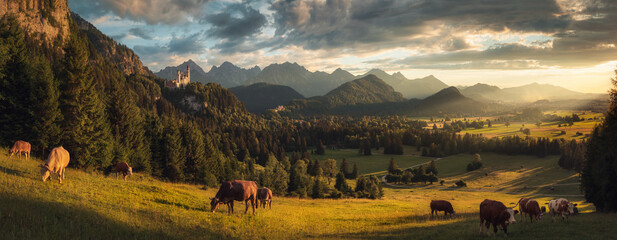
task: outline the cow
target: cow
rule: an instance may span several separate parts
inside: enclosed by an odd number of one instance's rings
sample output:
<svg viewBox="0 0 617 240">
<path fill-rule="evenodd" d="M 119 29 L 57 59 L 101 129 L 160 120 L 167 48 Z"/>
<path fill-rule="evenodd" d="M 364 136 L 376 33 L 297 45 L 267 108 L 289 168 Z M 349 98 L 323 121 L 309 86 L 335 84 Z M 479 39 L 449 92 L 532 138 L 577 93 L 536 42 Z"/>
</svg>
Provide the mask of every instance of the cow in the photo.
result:
<svg viewBox="0 0 617 240">
<path fill-rule="evenodd" d="M 264 187 L 263 188 L 259 188 L 257 191 L 258 201 L 259 199 L 260 204 L 258 204 L 258 208 L 260 205 L 264 208 L 266 208 L 266 204 L 271 210 L 272 195 L 272 191 L 268 188 Z"/>
<path fill-rule="evenodd" d="M 234 200 L 237 201 L 244 201 L 246 206 L 245 210 L 245 214 L 248 212 L 249 202 L 251 203 L 253 211 L 253 215 L 255 214 L 255 210 L 257 203 L 257 184 L 253 181 L 248 181 L 235 180 L 222 183 L 219 189 L 214 198 L 211 198 L 211 211 L 214 212 L 216 211 L 221 203 L 227 204 L 230 212 L 233 213 Z"/>
<path fill-rule="evenodd" d="M 529 214 L 530 222 L 533 222 L 533 218 L 534 219 L 539 222 L 542 218 L 542 217 L 546 212 L 546 208 L 544 207 L 540 208 L 539 204 L 536 200 L 532 199 L 529 199 L 526 203 L 525 212 L 528 216 Z"/>
<path fill-rule="evenodd" d="M 527 204 L 531 199 L 522 197 L 513 208 L 515 208 L 518 204 L 519 208 L 519 211 L 521 215 L 521 222 L 524 221 L 525 215 L 527 212 L 526 206 Z"/>
<path fill-rule="evenodd" d="M 58 177 L 60 184 L 64 178 L 65 170 L 68 165 L 70 160 L 70 156 L 68 151 L 61 146 L 53 149 L 52 150 L 45 164 L 44 165 L 40 165 L 40 169 L 42 177 L 42 181 L 45 182 L 49 177 L 51 180 L 51 174 L 54 173 L 58 174 Z"/>
<path fill-rule="evenodd" d="M 11 148 L 10 147 L 9 154 L 9 159 L 10 159 L 12 155 L 17 154 L 15 153 L 19 154 L 19 159 L 21 159 L 21 156 L 23 152 L 28 160 L 30 157 L 31 148 L 31 144 L 27 142 L 21 140 L 17 140 Z"/>
<path fill-rule="evenodd" d="M 494 234 L 496 235 L 498 230 L 496 229 L 499 225 L 503 230 L 505 235 L 507 235 L 507 228 L 508 224 L 516 222 L 514 215 L 518 213 L 518 210 L 514 210 L 511 208 L 507 208 L 502 202 L 486 199 L 480 204 L 480 234 L 486 229 L 488 235 L 490 236 L 490 225 L 493 224 Z"/>
<path fill-rule="evenodd" d="M 568 215 L 573 214 L 574 214 L 574 207 L 578 205 L 576 204 L 570 203 L 567 199 L 563 198 L 558 198 L 560 199 L 556 199 L 549 201 L 549 210 L 552 217 L 552 221 L 554 222 L 555 220 L 555 216 L 557 215 L 561 215 L 562 219 L 563 220 L 567 221 L 568 219 Z"/>
<path fill-rule="evenodd" d="M 116 179 L 119 173 L 123 174 L 124 178 L 125 181 L 127 177 L 132 175 L 132 167 L 129 166 L 128 163 L 124 162 L 119 162 L 115 165 Z"/>
<path fill-rule="evenodd" d="M 430 204 L 431 212 L 431 217 L 434 214 L 438 215 L 438 211 L 444 211 L 444 217 L 450 214 L 450 217 L 452 217 L 456 214 L 450 202 L 443 200 L 432 200 Z"/>
</svg>

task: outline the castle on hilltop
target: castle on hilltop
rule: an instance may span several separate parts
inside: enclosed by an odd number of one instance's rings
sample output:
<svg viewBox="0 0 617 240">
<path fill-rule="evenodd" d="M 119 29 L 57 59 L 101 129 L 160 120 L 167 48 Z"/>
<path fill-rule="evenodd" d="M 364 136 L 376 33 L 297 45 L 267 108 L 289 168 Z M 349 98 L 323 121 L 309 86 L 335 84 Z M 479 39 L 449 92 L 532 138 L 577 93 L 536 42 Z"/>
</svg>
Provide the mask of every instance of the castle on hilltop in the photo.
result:
<svg viewBox="0 0 617 240">
<path fill-rule="evenodd" d="M 184 87 L 190 83 L 190 66 L 187 65 L 187 72 L 185 73 L 179 70 L 177 71 L 177 75 L 176 79 L 168 81 L 166 84 L 167 87 L 172 88 L 177 88 Z"/>
</svg>

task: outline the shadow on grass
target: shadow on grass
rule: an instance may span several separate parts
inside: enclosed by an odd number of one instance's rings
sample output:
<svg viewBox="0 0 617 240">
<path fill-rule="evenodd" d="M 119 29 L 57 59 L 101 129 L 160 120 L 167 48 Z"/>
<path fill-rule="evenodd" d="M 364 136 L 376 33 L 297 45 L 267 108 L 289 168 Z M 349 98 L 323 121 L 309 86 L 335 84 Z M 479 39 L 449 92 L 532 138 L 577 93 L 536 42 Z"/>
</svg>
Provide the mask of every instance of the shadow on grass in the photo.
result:
<svg viewBox="0 0 617 240">
<path fill-rule="evenodd" d="M 8 168 L 4 166 L 0 166 L 0 171 L 5 173 L 8 174 L 17 176 L 21 177 L 25 177 L 26 176 L 26 172 L 21 171 L 14 169 Z"/>
<path fill-rule="evenodd" d="M 451 220 L 431 220 L 430 224 L 415 224 L 416 218 L 412 217 L 408 218 L 404 217 L 393 220 L 388 227 L 390 228 L 384 230 L 362 231 L 354 233 L 343 233 L 325 234 L 311 237 L 334 239 L 449 239 L 496 239 L 493 237 L 487 237 L 486 233 L 480 233 L 480 224 L 477 213 L 468 213 Z M 545 218 L 540 222 L 529 223 L 529 222 L 510 224 L 508 227 L 508 233 L 507 238 L 504 238 L 504 234 L 502 230 L 498 230 L 497 237 L 499 239 L 613 239 L 617 232 L 617 228 L 613 227 L 617 224 L 617 219 L 614 214 L 606 214 L 590 213 L 588 214 L 583 214 L 570 218 L 570 222 L 558 222 L 552 223 L 550 218 Z M 493 232 L 492 225 L 489 232 Z"/>
<path fill-rule="evenodd" d="M 0 236 L 4 239 L 181 239 L 180 234 L 176 235 L 171 235 L 160 230 L 146 229 L 127 225 L 95 212 L 91 210 L 68 206 L 60 203 L 37 201 L 39 200 L 25 199 L 14 196 L 6 196 L 6 194 L 0 194 L 0 227 Z M 204 232 L 204 229 L 200 229 L 199 235 L 204 238 L 224 238 L 224 236 L 211 232 Z M 196 229 L 184 229 L 180 228 L 178 231 L 190 231 Z"/>
</svg>

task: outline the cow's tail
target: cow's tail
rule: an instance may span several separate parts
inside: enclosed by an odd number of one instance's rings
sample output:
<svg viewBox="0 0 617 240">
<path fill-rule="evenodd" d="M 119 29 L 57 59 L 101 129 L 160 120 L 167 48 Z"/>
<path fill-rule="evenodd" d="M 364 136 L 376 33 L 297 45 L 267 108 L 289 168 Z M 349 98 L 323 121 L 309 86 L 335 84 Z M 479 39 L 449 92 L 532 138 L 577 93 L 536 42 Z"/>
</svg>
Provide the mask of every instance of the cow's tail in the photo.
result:
<svg viewBox="0 0 617 240">
<path fill-rule="evenodd" d="M 518 206 L 520 202 L 522 199 L 523 198 L 519 199 L 519 200 L 516 205 L 511 208 L 513 209 L 517 206 Z"/>
</svg>

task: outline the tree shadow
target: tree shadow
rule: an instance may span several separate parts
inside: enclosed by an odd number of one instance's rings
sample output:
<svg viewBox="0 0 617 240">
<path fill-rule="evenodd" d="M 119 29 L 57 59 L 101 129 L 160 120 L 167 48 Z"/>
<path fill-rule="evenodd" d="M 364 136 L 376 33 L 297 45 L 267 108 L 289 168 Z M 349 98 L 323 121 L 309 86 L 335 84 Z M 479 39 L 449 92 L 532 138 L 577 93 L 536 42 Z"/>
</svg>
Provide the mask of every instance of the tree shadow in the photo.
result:
<svg viewBox="0 0 617 240">
<path fill-rule="evenodd" d="M 0 193 L 0 226 L 0 237 L 8 239 L 181 239 L 183 234 L 171 235 L 162 231 L 159 226 L 151 229 L 136 226 L 131 226 L 100 214 L 92 210 L 78 207 L 73 207 L 60 203 L 28 199 L 17 196 L 9 196 Z M 201 236 L 209 238 L 229 238 L 218 233 L 210 232 L 204 228 L 194 229 L 177 228 L 178 233 L 187 232 L 192 236 Z M 134 218 L 154 217 L 144 213 L 137 212 Z"/>
<path fill-rule="evenodd" d="M 26 176 L 26 172 L 21 171 L 14 169 L 8 168 L 4 166 L 0 166 L 0 171 L 5 173 L 8 174 L 17 176 L 21 177 L 25 177 Z"/>
</svg>

